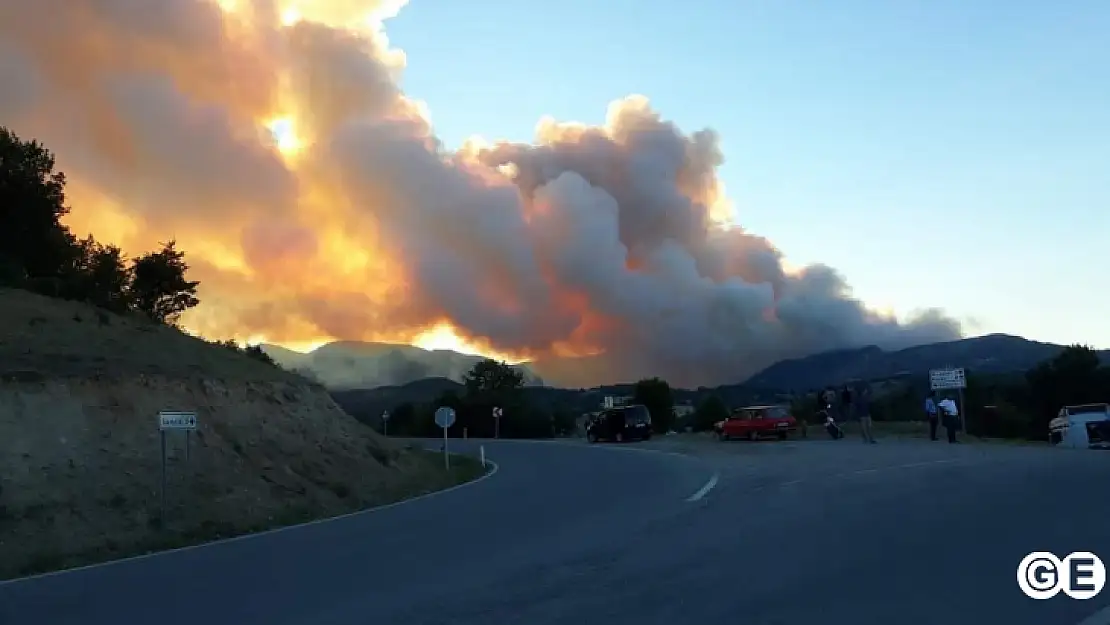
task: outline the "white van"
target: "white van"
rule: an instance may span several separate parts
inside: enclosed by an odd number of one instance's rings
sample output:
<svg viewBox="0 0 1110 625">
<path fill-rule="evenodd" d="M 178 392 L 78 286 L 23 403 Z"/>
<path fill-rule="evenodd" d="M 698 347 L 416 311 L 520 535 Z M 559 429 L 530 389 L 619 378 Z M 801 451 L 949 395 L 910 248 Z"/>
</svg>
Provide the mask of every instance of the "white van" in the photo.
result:
<svg viewBox="0 0 1110 625">
<path fill-rule="evenodd" d="M 1051 444 L 1059 447 L 1085 449 L 1110 449 L 1110 403 L 1067 406 L 1061 409 L 1057 417 L 1049 423 L 1049 439 Z"/>
</svg>

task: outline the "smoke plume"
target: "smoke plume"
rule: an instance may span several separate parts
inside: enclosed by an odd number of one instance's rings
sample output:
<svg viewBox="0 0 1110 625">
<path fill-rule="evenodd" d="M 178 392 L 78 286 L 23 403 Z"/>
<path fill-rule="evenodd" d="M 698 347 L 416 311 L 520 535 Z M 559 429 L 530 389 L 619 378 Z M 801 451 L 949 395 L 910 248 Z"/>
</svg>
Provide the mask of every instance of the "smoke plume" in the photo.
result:
<svg viewBox="0 0 1110 625">
<path fill-rule="evenodd" d="M 715 171 L 723 159 L 714 131 L 682 132 L 637 95 L 611 104 L 603 127 L 541 119 L 532 144 L 471 142 L 450 152 L 435 138 L 424 106 L 399 90 L 405 55 L 389 46 L 382 25 L 404 2 L 338 0 L 284 4 L 268 0 L 38 0 L 0 3 L 0 123 L 53 149 L 70 179 L 71 226 L 137 253 L 173 236 L 188 253 L 204 303 L 186 317 L 186 325 L 202 334 L 296 345 L 325 339 L 411 341 L 429 328 L 446 325 L 491 353 L 531 360 L 548 381 L 579 385 L 658 375 L 685 386 L 735 381 L 779 359 L 835 348 L 871 344 L 894 347 L 957 337 L 959 325 L 936 310 L 904 323 L 865 308 L 835 270 L 819 264 L 788 272 L 774 244 L 739 227 Z"/>
</svg>

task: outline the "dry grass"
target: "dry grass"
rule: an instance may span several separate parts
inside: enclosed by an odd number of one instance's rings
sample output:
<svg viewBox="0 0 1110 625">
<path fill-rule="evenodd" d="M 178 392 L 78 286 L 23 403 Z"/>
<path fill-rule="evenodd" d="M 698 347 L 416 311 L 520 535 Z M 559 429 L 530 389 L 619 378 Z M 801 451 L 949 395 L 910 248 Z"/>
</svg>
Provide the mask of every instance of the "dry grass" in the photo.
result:
<svg viewBox="0 0 1110 625">
<path fill-rule="evenodd" d="M 363 426 L 342 411 L 321 387 L 248 357 L 142 320 L 117 316 L 75 303 L 61 302 L 18 291 L 0 291 L 0 578 L 41 572 L 349 512 L 449 486 L 482 473 L 477 463 L 460 462 L 450 475 L 425 452 L 404 448 Z M 200 426 L 190 440 L 188 461 L 183 433 L 168 434 L 168 512 L 165 524 L 160 517 L 160 437 L 156 423 L 157 412 L 168 409 L 196 411 Z"/>
<path fill-rule="evenodd" d="M 117 315 L 79 303 L 47 298 L 20 290 L 0 289 L 0 370 L 12 376 L 34 379 L 36 373 L 55 378 L 145 374 L 175 377 L 194 377 L 206 379 L 293 382 L 305 384 L 304 378 L 224 349 L 217 349 L 203 340 L 135 316 Z"/>
</svg>

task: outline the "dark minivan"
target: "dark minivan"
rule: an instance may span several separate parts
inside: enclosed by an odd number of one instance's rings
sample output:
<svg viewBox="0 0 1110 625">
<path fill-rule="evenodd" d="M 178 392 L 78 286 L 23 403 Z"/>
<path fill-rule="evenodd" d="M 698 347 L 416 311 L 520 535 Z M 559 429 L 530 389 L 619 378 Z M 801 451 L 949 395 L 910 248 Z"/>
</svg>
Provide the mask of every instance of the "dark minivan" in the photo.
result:
<svg viewBox="0 0 1110 625">
<path fill-rule="evenodd" d="M 602 440 L 621 442 L 633 440 L 650 440 L 652 432 L 652 425 L 649 411 L 644 405 L 630 405 L 605 410 L 587 424 L 586 431 L 587 440 L 592 443 Z"/>
</svg>

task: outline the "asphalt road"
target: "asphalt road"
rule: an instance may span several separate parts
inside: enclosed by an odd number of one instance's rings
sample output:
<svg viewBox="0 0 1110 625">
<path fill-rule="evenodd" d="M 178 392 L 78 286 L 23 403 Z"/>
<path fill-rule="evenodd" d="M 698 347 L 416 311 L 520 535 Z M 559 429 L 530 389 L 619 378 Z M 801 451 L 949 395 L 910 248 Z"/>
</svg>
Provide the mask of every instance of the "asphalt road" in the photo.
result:
<svg viewBox="0 0 1110 625">
<path fill-rule="evenodd" d="M 0 625 L 253 624 L 281 625 L 428 624 L 690 624 L 955 625 L 998 621 L 1014 625 L 1073 625 L 1110 604 L 1110 592 L 1085 602 L 1059 597 L 1040 602 L 1025 598 L 1015 585 L 1015 566 L 1028 551 L 1091 551 L 1110 559 L 1110 499 L 1104 493 L 1110 474 L 1110 456 L 1095 452 L 891 442 L 871 447 L 853 440 L 798 443 L 687 445 L 666 440 L 622 447 L 485 441 L 486 453 L 500 465 L 496 474 L 476 484 L 384 510 L 246 539 L 0 585 Z M 637 451 L 632 448 L 694 452 L 697 458 Z"/>
</svg>

